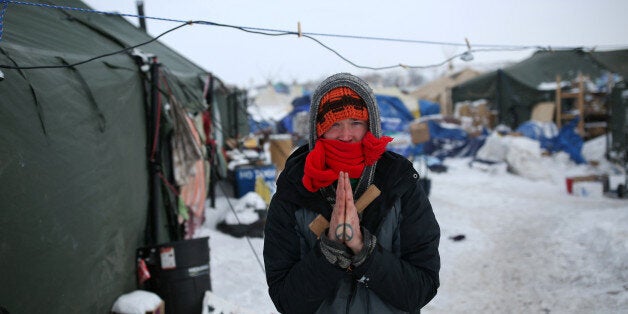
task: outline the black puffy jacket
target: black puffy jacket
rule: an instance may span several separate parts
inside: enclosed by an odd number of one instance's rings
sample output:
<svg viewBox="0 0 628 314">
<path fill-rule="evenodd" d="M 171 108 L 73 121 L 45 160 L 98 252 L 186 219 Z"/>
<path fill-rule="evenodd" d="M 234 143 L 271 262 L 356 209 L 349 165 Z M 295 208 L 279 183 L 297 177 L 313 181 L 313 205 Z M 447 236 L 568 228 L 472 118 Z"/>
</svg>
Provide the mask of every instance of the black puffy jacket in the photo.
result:
<svg viewBox="0 0 628 314">
<path fill-rule="evenodd" d="M 440 258 L 438 251 L 440 231 L 429 201 L 418 180 L 419 176 L 407 159 L 392 152 L 385 152 L 377 163 L 373 184 L 383 192 L 363 211 L 360 224 L 377 237 L 377 247 L 365 263 L 349 272 L 330 264 L 321 253 L 317 237 L 308 229 L 308 224 L 320 213 L 330 221 L 332 206 L 318 193 L 311 193 L 304 188 L 301 182 L 307 147 L 303 146 L 294 152 L 287 161 L 285 169 L 280 175 L 277 182 L 277 190 L 270 204 L 265 228 L 264 257 L 269 294 L 277 309 L 283 313 L 416 313 L 435 296 L 439 283 Z"/>
</svg>

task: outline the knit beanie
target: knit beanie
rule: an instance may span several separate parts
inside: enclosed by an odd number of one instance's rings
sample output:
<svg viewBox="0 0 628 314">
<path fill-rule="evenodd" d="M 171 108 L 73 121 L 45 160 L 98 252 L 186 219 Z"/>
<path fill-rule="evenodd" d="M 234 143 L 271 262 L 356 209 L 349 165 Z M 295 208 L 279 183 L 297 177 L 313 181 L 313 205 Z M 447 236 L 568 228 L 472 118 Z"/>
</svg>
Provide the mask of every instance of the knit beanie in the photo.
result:
<svg viewBox="0 0 628 314">
<path fill-rule="evenodd" d="M 317 140 L 334 122 L 350 117 L 368 120 L 368 129 L 373 136 L 379 140 L 382 136 L 380 116 L 374 93 L 368 84 L 363 80 L 349 73 L 338 73 L 327 78 L 315 89 L 312 95 L 310 110 L 309 133 L 309 151 L 313 150 Z M 355 200 L 359 197 L 373 181 L 374 174 L 376 163 L 366 166 L 354 191 Z M 335 192 L 330 187 L 320 189 L 325 198 L 330 202 L 335 201 Z M 341 105 L 330 106 L 340 99 L 346 99 Z M 337 111 L 332 110 L 337 107 L 341 109 Z"/>
<path fill-rule="evenodd" d="M 322 136 L 332 125 L 338 121 L 351 118 L 359 120 L 368 120 L 368 112 L 364 101 L 356 92 L 349 88 L 344 86 L 340 86 L 332 89 L 323 95 L 321 99 L 316 120 L 316 131 L 318 137 Z"/>
<path fill-rule="evenodd" d="M 367 83 L 358 77 L 348 73 L 338 73 L 327 78 L 315 89 L 312 95 L 310 110 L 310 121 L 309 150 L 313 149 L 316 141 L 324 132 L 319 132 L 319 121 L 320 119 L 321 130 L 328 130 L 322 126 L 330 126 L 337 121 L 344 119 L 343 116 L 348 113 L 354 113 L 360 117 L 365 117 L 361 105 L 365 106 L 369 130 L 377 139 L 382 136 L 380 116 L 379 111 L 373 91 Z M 347 100 L 347 103 L 355 103 L 359 105 L 353 107 L 342 105 L 340 113 L 325 110 L 325 107 L 332 109 L 332 106 L 326 106 L 343 97 Z M 360 105 L 359 98 L 363 101 Z"/>
</svg>

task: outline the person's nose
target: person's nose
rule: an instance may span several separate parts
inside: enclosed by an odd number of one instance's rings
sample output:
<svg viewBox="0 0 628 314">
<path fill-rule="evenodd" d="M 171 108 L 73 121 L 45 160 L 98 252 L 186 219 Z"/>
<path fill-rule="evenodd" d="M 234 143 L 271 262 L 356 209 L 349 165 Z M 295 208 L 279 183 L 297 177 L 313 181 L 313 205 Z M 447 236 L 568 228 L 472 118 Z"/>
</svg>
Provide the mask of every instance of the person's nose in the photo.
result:
<svg viewBox="0 0 628 314">
<path fill-rule="evenodd" d="M 343 125 L 342 129 L 341 130 L 339 139 L 340 141 L 349 142 L 352 140 L 352 134 L 350 128 L 347 128 L 349 127 Z"/>
</svg>

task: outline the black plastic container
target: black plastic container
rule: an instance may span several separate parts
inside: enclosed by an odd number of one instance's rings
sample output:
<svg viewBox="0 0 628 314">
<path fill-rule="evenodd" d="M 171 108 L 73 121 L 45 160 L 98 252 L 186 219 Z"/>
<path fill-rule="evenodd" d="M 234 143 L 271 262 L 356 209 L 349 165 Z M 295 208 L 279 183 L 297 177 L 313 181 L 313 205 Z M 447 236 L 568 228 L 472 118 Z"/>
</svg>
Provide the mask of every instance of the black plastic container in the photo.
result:
<svg viewBox="0 0 628 314">
<path fill-rule="evenodd" d="M 140 288 L 156 293 L 165 301 L 165 314 L 202 314 L 202 304 L 205 292 L 211 289 L 209 258 L 209 238 L 205 237 L 161 244 L 155 246 L 139 248 L 137 252 L 138 272 L 140 268 L 141 259 L 143 260 L 150 275 L 149 279 L 140 284 Z"/>
</svg>

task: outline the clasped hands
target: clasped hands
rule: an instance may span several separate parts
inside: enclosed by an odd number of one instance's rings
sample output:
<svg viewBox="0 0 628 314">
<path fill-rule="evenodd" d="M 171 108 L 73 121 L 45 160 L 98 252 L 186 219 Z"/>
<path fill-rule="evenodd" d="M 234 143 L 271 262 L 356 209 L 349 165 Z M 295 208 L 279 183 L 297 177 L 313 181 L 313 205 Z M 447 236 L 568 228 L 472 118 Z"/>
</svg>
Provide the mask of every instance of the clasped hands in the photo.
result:
<svg viewBox="0 0 628 314">
<path fill-rule="evenodd" d="M 349 173 L 340 171 L 336 192 L 336 200 L 331 217 L 329 228 L 327 234 L 327 238 L 332 241 L 346 245 L 355 254 L 361 251 L 364 245 L 363 237 L 360 226 L 360 221 L 353 197 L 353 193 L 348 174 Z"/>
</svg>

